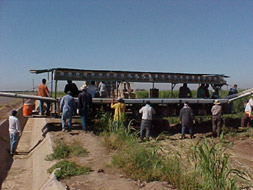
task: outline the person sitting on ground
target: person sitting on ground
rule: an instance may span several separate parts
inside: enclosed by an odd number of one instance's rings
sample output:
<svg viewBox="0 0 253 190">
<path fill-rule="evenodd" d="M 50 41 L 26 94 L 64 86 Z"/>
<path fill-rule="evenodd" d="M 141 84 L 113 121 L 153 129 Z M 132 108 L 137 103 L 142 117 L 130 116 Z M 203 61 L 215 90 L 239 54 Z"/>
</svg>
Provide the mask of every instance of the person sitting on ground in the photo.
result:
<svg viewBox="0 0 253 190">
<path fill-rule="evenodd" d="M 181 125 L 182 125 L 181 134 L 181 139 L 184 139 L 185 137 L 185 128 L 187 127 L 189 130 L 191 140 L 194 136 L 193 135 L 193 129 L 194 117 L 192 109 L 189 107 L 189 103 L 187 102 L 185 102 L 183 108 L 181 108 L 179 116 Z"/>
<path fill-rule="evenodd" d="M 139 111 L 140 114 L 142 114 L 142 117 L 140 129 L 140 138 L 143 142 L 143 134 L 146 129 L 146 139 L 149 140 L 151 127 L 152 123 L 152 115 L 156 114 L 155 113 L 155 112 L 154 108 L 150 106 L 150 101 L 146 101 L 146 105 L 142 107 Z"/>
<path fill-rule="evenodd" d="M 75 83 L 72 82 L 72 80 L 67 80 L 67 84 L 65 86 L 64 90 L 65 94 L 69 93 L 67 92 L 70 91 L 73 97 L 78 97 L 79 92 L 78 88 Z"/>
<path fill-rule="evenodd" d="M 219 100 L 216 99 L 214 102 L 214 104 L 211 110 L 212 116 L 212 129 L 213 137 L 220 137 L 222 121 L 222 106 L 220 104 Z"/>
<path fill-rule="evenodd" d="M 205 93 L 204 88 L 205 84 L 201 84 L 197 90 L 197 98 L 205 98 Z"/>
<path fill-rule="evenodd" d="M 69 91 L 66 93 L 68 94 L 63 97 L 62 98 L 60 102 L 60 110 L 62 113 L 62 131 L 71 131 L 72 125 L 72 115 L 74 114 L 76 107 L 76 103 L 72 95 L 71 91 Z M 66 120 L 68 120 L 68 124 L 66 128 L 65 124 L 66 126 Z"/>
<path fill-rule="evenodd" d="M 114 99 L 112 99 L 111 106 L 111 108 L 115 110 L 114 112 L 113 121 L 115 125 L 115 127 L 118 127 L 120 123 L 124 121 L 125 111 L 125 107 L 124 100 L 122 98 L 118 98 L 118 102 L 116 103 L 115 104 Z"/>
<path fill-rule="evenodd" d="M 241 126 L 242 128 L 246 128 L 248 125 L 250 121 L 251 119 L 252 121 L 252 107 L 251 107 L 249 102 L 246 101 L 244 102 L 245 108 L 244 114 L 241 120 Z"/>
<path fill-rule="evenodd" d="M 98 88 L 95 84 L 95 81 L 91 81 L 91 84 L 88 86 L 87 91 L 87 92 L 91 94 L 92 98 L 97 97 L 98 93 Z"/>
<path fill-rule="evenodd" d="M 46 79 L 42 79 L 42 83 L 38 86 L 38 96 L 45 97 L 49 97 L 49 91 L 47 86 L 46 85 Z M 44 112 L 43 107 L 45 101 L 47 106 L 46 109 L 46 115 L 49 115 L 50 113 L 50 102 L 42 100 L 40 100 L 39 108 L 40 110 L 40 114 L 43 115 L 44 115 Z"/>
<path fill-rule="evenodd" d="M 82 128 L 86 133 L 87 129 L 88 114 L 91 107 L 92 102 L 92 98 L 91 94 L 87 92 L 87 87 L 86 83 L 83 83 L 83 85 L 81 87 L 82 92 L 78 95 L 78 104 L 79 114 L 81 117 Z"/>
<path fill-rule="evenodd" d="M 11 116 L 9 116 L 9 126 L 10 142 L 10 154 L 13 155 L 15 153 L 16 147 L 18 140 L 18 136 L 21 136 L 22 133 L 21 132 L 20 124 L 19 120 L 16 116 L 18 111 L 14 110 L 11 112 Z"/>
<path fill-rule="evenodd" d="M 187 87 L 187 83 L 184 83 L 182 87 L 180 87 L 179 92 L 179 98 L 191 98 L 192 97 L 192 93 L 190 89 Z"/>
</svg>

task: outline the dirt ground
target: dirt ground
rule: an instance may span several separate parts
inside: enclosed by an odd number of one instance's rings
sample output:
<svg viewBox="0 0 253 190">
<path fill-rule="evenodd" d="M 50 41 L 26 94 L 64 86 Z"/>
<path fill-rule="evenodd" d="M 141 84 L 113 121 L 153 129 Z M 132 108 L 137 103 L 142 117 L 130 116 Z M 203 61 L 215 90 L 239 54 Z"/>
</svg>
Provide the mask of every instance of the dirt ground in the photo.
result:
<svg viewBox="0 0 253 190">
<path fill-rule="evenodd" d="M 81 158 L 76 157 L 71 159 L 70 160 L 84 166 L 89 166 L 94 170 L 88 175 L 84 175 L 73 177 L 70 179 L 62 180 L 69 188 L 71 190 L 87 189 L 96 190 L 101 190 L 105 189 L 114 190 L 119 189 L 126 190 L 130 189 L 157 190 L 174 189 L 170 185 L 165 182 L 161 182 L 143 183 L 125 178 L 123 174 L 118 170 L 110 166 L 111 157 L 113 153 L 107 151 L 101 143 L 100 137 L 96 136 L 91 132 L 85 133 L 80 130 L 73 130 L 69 133 L 59 131 L 53 132 L 54 139 L 63 140 L 71 144 L 77 141 L 82 144 L 84 148 L 88 150 L 89 153 L 87 157 Z M 230 141 L 233 142 L 229 151 L 231 155 L 231 167 L 239 169 L 247 174 L 247 179 L 253 182 L 253 139 L 243 135 L 239 136 L 233 138 L 229 137 Z M 203 136 L 203 134 L 195 134 L 196 138 L 192 139 L 188 138 L 180 141 L 180 134 L 176 134 L 166 139 L 160 140 L 158 141 L 152 140 L 153 143 L 160 147 L 163 152 L 178 152 L 181 156 L 182 161 L 188 156 L 191 149 Z"/>
<path fill-rule="evenodd" d="M 23 101 L 22 99 L 11 98 L 5 97 L 0 97 L 0 122 L 7 118 L 8 118 L 8 117 L 13 109 L 16 109 L 22 105 Z"/>
<path fill-rule="evenodd" d="M 79 190 L 83 189 L 98 190 L 135 190 L 139 189 L 146 190 L 168 190 L 173 189 L 171 186 L 164 182 L 143 183 L 126 178 L 120 171 L 110 166 L 111 157 L 113 153 L 107 151 L 101 143 L 101 139 L 90 132 L 85 133 L 79 129 L 75 129 L 68 133 L 60 131 L 54 131 L 50 132 L 54 137 L 54 139 L 61 139 L 69 143 L 80 142 L 89 153 L 87 157 L 78 157 L 69 159 L 79 164 L 90 167 L 94 170 L 89 174 L 74 177 L 61 181 L 66 184 L 70 190 Z M 235 136 L 228 137 L 227 140 L 234 143 L 229 151 L 231 155 L 231 167 L 239 169 L 247 173 L 247 179 L 253 181 L 253 131 L 251 127 L 251 132 L 245 133 L 239 133 Z M 182 159 L 187 156 L 192 147 L 202 138 L 203 134 L 195 134 L 196 138 L 180 140 L 180 134 L 175 134 L 165 139 L 157 141 L 152 140 L 153 143 L 161 147 L 161 150 L 165 152 L 179 152 Z M 22 104 L 22 100 L 18 100 L 11 98 L 4 99 L 0 96 L 0 121 L 8 117 L 11 110 Z"/>
<path fill-rule="evenodd" d="M 160 182 L 144 183 L 125 178 L 124 174 L 120 173 L 117 169 L 110 167 L 111 157 L 113 153 L 108 152 L 105 148 L 101 143 L 100 138 L 96 136 L 90 132 L 86 133 L 80 130 L 73 130 L 69 133 L 63 132 L 51 132 L 53 135 L 55 140 L 63 140 L 68 143 L 72 144 L 78 141 L 88 152 L 88 156 L 84 157 L 79 157 L 71 158 L 70 161 L 73 161 L 80 165 L 85 166 L 91 167 L 93 171 L 90 174 L 72 177 L 71 179 L 62 180 L 62 182 L 66 184 L 70 190 L 88 189 L 93 190 L 135 190 L 139 189 L 148 190 L 170 190 L 171 188 L 170 184 Z"/>
</svg>

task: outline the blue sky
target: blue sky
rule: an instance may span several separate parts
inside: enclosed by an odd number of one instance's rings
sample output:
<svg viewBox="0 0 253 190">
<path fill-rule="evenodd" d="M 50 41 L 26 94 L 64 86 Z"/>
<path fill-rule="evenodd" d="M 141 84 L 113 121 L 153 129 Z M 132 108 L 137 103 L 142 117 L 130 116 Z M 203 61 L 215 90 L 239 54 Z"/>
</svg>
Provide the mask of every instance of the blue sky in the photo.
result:
<svg viewBox="0 0 253 190">
<path fill-rule="evenodd" d="M 29 69 L 40 69 L 60 67 L 84 69 L 98 69 L 171 72 L 196 73 L 225 74 L 231 77 L 228 81 L 228 85 L 238 84 L 239 88 L 252 88 L 253 32 L 253 1 L 229 0 L 183 0 L 158 0 L 154 1 L 148 0 L 72 0 L 26 0 L 0 0 L 0 90 L 26 90 L 32 88 L 32 79 L 37 86 L 46 75 L 34 75 L 29 73 Z"/>
</svg>

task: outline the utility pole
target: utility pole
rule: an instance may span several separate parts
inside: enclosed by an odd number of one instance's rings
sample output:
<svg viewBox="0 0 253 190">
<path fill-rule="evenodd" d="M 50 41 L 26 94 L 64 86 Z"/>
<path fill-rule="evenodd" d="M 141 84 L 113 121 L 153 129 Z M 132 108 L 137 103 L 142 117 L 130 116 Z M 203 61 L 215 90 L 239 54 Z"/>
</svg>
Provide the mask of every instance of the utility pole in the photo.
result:
<svg viewBox="0 0 253 190">
<path fill-rule="evenodd" d="M 32 91 L 34 92 L 34 83 L 34 79 L 32 79 L 32 83 L 33 85 L 32 89 L 33 89 Z"/>
</svg>

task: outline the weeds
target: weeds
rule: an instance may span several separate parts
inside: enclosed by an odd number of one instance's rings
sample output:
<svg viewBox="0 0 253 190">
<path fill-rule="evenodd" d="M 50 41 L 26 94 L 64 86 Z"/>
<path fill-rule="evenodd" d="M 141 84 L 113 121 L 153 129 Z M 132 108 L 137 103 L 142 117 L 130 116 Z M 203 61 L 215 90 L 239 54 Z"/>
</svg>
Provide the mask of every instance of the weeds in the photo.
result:
<svg viewBox="0 0 253 190">
<path fill-rule="evenodd" d="M 57 159 L 63 159 L 68 157 L 70 153 L 70 149 L 66 144 L 65 142 L 58 141 L 54 144 L 56 144 L 54 148 L 53 146 L 53 153 L 50 154 L 46 156 L 46 160 L 49 161 L 51 161 Z"/>
<path fill-rule="evenodd" d="M 71 156 L 76 156 L 83 157 L 87 155 L 88 154 L 87 150 L 82 147 L 79 142 L 75 142 L 74 145 L 66 145 L 66 143 L 61 141 L 57 141 L 55 147 L 53 149 L 53 153 L 47 155 L 45 159 L 48 161 L 50 161 L 58 159 L 63 159 L 67 158 Z"/>
<path fill-rule="evenodd" d="M 88 174 L 91 170 L 91 168 L 87 167 L 83 167 L 76 164 L 76 163 L 63 160 L 57 163 L 47 170 L 49 172 L 47 173 L 52 173 L 56 168 L 60 168 L 55 173 L 56 178 L 60 179 L 64 179 L 69 178 L 72 176 L 80 175 L 84 174 Z"/>
<path fill-rule="evenodd" d="M 243 173 L 238 170 L 229 168 L 228 165 L 229 154 L 226 153 L 226 151 L 229 147 L 231 143 L 225 143 L 223 139 L 223 133 L 218 144 L 213 143 L 215 142 L 209 143 L 205 137 L 203 143 L 199 145 L 199 144 L 196 145 L 194 151 L 194 157 L 196 162 L 195 168 L 197 173 L 200 177 L 201 189 L 206 190 L 225 190 L 230 189 L 228 190 L 233 190 L 237 189 L 236 183 L 237 177 L 242 177 Z"/>
<path fill-rule="evenodd" d="M 131 133 L 130 126 L 130 122 L 126 128 L 122 122 L 116 130 L 108 130 L 103 133 L 102 136 L 105 146 L 110 149 L 117 150 L 112 159 L 112 165 L 119 168 L 129 177 L 133 179 L 150 182 L 151 181 L 165 181 L 173 185 L 175 188 L 183 190 L 193 189 L 214 190 L 232 190 L 237 189 L 237 177 L 242 178 L 244 174 L 240 171 L 235 169 L 230 169 L 228 166 L 229 160 L 229 156 L 226 152 L 230 145 L 229 143 L 225 143 L 222 135 L 219 143 L 213 143 L 215 142 L 208 143 L 207 138 L 204 139 L 203 143 L 199 143 L 194 147 L 193 152 L 194 158 L 188 156 L 187 161 L 195 164 L 195 169 L 190 167 L 186 168 L 187 167 L 182 168 L 181 159 L 180 155 L 164 153 L 161 155 L 159 147 L 148 146 L 149 142 L 142 144 L 138 143 L 136 133 Z M 107 118 L 107 125 L 111 125 L 111 120 Z M 207 122 L 211 117 L 207 117 L 205 121 Z M 162 139 L 162 135 L 156 139 Z"/>
<path fill-rule="evenodd" d="M 74 156 L 83 157 L 87 156 L 88 153 L 86 149 L 83 148 L 80 144 L 81 143 L 75 142 L 74 145 L 73 145 L 69 147 L 70 149 L 70 155 Z"/>
</svg>

